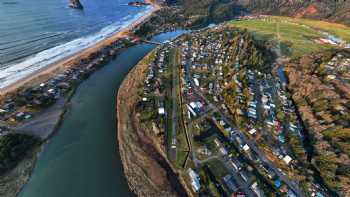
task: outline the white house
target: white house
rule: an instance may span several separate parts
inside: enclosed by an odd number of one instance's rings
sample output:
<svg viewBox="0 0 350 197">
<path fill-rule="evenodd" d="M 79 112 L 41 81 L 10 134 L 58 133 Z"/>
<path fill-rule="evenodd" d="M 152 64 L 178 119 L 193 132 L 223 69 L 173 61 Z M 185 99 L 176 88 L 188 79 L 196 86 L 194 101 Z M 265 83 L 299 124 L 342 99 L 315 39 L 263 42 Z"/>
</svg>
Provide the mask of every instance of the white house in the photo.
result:
<svg viewBox="0 0 350 197">
<path fill-rule="evenodd" d="M 192 187 L 195 192 L 198 192 L 200 188 L 200 178 L 198 174 L 190 168 L 189 167 L 188 173 L 191 179 L 191 183 Z"/>
<path fill-rule="evenodd" d="M 246 151 L 250 150 L 250 148 L 246 143 L 243 147 L 243 150 Z"/>
<path fill-rule="evenodd" d="M 285 162 L 288 166 L 292 160 L 292 158 L 288 155 L 286 155 L 283 159 L 284 163 Z"/>
<path fill-rule="evenodd" d="M 158 110 L 159 115 L 165 115 L 165 111 L 164 107 L 160 107 Z"/>
</svg>

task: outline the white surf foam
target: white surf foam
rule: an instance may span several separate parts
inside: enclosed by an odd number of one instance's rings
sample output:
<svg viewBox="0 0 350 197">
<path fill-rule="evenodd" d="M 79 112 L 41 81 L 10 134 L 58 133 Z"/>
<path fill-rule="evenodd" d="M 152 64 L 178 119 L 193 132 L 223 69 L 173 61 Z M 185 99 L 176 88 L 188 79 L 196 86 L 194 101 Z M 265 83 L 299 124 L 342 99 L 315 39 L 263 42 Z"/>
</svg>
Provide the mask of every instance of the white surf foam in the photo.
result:
<svg viewBox="0 0 350 197">
<path fill-rule="evenodd" d="M 95 34 L 84 37 L 79 38 L 69 42 L 41 52 L 28 58 L 21 62 L 16 64 L 6 66 L 0 69 L 0 89 L 5 88 L 49 65 L 70 56 L 75 54 L 111 36 L 117 32 L 121 30 L 137 20 L 144 15 L 151 11 L 152 7 L 147 7 L 145 10 L 133 16 L 129 15 L 125 17 L 120 21 L 106 27 L 101 30 Z"/>
</svg>

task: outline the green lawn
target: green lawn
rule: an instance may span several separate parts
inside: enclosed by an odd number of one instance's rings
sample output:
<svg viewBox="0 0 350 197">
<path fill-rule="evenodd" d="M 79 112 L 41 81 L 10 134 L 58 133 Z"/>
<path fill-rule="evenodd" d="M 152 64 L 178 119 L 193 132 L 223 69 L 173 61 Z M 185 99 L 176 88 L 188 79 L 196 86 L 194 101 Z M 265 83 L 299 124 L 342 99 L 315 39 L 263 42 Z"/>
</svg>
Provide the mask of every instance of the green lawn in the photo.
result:
<svg viewBox="0 0 350 197">
<path fill-rule="evenodd" d="M 273 16 L 265 19 L 257 20 L 252 20 L 232 21 L 228 23 L 234 26 L 247 30 L 254 33 L 258 39 L 267 39 L 272 40 L 276 42 L 280 41 L 282 54 L 292 57 L 298 57 L 304 54 L 318 51 L 330 48 L 333 46 L 319 44 L 314 41 L 315 37 L 316 38 L 324 37 L 320 31 L 327 31 L 345 40 L 350 41 L 350 28 L 339 24 L 328 23 L 321 21 L 314 21 L 303 19 L 296 19 L 285 17 L 277 17 Z"/>
<path fill-rule="evenodd" d="M 278 20 L 285 20 L 296 23 L 301 25 L 305 25 L 317 30 L 327 31 L 328 32 L 338 37 L 340 37 L 348 42 L 350 42 L 350 27 L 342 24 L 333 23 L 322 21 L 313 20 L 305 19 L 298 19 L 286 17 L 270 17 Z"/>
<path fill-rule="evenodd" d="M 174 161 L 176 167 L 181 169 L 186 167 L 188 165 L 184 166 L 185 164 L 185 162 L 188 156 L 189 152 L 188 150 L 177 150 L 176 153 L 176 161 Z"/>
<path fill-rule="evenodd" d="M 207 163 L 210 169 L 218 180 L 219 180 L 224 176 L 228 174 L 230 172 L 226 169 L 225 165 L 219 160 L 217 159 L 213 159 L 207 162 Z"/>
</svg>

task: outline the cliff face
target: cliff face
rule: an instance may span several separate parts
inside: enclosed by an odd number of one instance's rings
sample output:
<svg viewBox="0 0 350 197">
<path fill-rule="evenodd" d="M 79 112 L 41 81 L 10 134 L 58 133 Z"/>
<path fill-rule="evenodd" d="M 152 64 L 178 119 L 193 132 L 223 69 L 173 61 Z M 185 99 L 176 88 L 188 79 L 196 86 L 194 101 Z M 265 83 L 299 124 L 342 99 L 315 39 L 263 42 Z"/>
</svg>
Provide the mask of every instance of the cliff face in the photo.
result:
<svg viewBox="0 0 350 197">
<path fill-rule="evenodd" d="M 83 7 L 81 3 L 80 4 L 80 0 L 70 0 L 70 4 L 68 5 L 72 8 L 77 9 L 83 9 Z"/>
</svg>

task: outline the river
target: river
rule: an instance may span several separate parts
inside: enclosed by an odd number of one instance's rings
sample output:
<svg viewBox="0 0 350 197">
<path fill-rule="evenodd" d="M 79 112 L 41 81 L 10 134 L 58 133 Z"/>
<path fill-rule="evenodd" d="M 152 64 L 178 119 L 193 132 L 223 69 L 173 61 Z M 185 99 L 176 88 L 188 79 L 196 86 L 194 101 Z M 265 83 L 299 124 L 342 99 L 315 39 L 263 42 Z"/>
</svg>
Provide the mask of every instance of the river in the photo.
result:
<svg viewBox="0 0 350 197">
<path fill-rule="evenodd" d="M 145 44 L 138 44 L 124 51 L 113 60 L 101 69 L 96 72 L 79 86 L 70 103 L 70 107 L 64 118 L 61 126 L 44 149 L 39 157 L 32 175 L 31 179 L 23 189 L 19 196 L 23 197 L 121 197 L 135 196 L 129 189 L 122 170 L 122 166 L 117 145 L 115 103 L 115 99 L 116 91 L 124 78 L 137 62 L 141 59 L 151 50 L 156 46 Z M 182 33 L 182 31 L 160 34 L 153 39 L 157 41 L 164 41 Z"/>
</svg>

